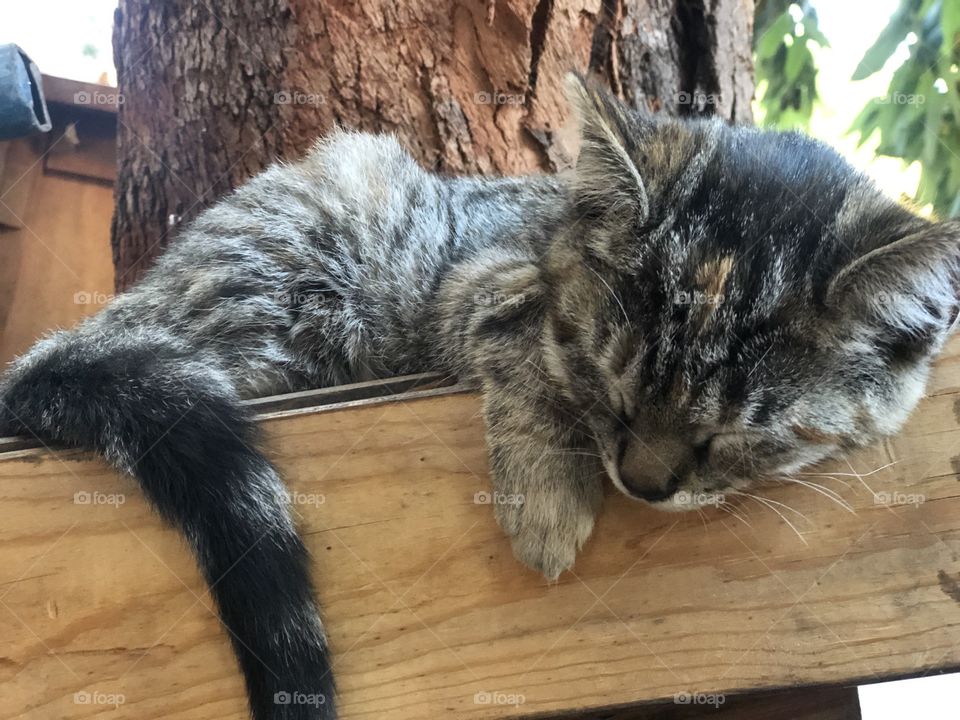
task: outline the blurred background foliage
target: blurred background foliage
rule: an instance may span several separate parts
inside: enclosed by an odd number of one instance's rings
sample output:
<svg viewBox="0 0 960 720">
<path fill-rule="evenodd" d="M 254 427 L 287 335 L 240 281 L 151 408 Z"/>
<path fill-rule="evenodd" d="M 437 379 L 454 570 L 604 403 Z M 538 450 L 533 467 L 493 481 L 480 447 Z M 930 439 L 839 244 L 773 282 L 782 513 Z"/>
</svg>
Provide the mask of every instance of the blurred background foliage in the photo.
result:
<svg viewBox="0 0 960 720">
<path fill-rule="evenodd" d="M 753 43 L 756 75 L 763 113 L 763 124 L 780 128 L 808 128 L 815 103 L 817 99 L 817 67 L 811 45 L 828 47 L 829 43 L 820 30 L 816 12 L 809 0 L 799 3 L 788 0 L 759 0 L 756 11 L 754 39 Z"/>
<path fill-rule="evenodd" d="M 883 29 L 862 55 L 847 83 L 864 81 L 886 71 L 889 77 L 883 93 L 867 99 L 846 132 L 857 135 L 857 147 L 870 143 L 876 155 L 899 159 L 904 166 L 919 165 L 919 179 L 910 199 L 940 216 L 960 216 L 960 21 L 960 0 L 899 0 Z M 792 2 L 785 0 L 758 0 L 756 13 L 754 47 L 758 86 L 757 111 L 759 123 L 779 128 L 809 130 L 821 96 L 819 89 L 819 72 L 831 73 L 831 67 L 817 63 L 830 43 L 821 30 L 814 1 Z M 843 33 L 856 33 L 858 28 L 848 27 Z M 836 36 L 833 41 L 840 44 L 845 38 Z"/>
</svg>

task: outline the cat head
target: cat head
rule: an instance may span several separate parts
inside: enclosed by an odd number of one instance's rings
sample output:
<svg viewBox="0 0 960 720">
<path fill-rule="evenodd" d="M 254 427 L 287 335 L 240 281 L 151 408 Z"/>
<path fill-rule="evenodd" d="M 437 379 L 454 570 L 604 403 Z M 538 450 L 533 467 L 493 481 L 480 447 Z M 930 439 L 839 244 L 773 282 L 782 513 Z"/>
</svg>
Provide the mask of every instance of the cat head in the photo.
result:
<svg viewBox="0 0 960 720">
<path fill-rule="evenodd" d="M 578 77 L 570 77 L 567 90 L 579 121 L 581 148 L 569 183 L 571 213 L 540 264 L 550 310 L 543 337 L 546 370 L 598 447 L 609 476 L 621 491 L 665 509 L 689 509 L 714 502 L 718 494 L 740 490 L 897 432 L 922 395 L 929 367 L 957 320 L 960 277 L 960 224 L 927 222 L 887 198 L 829 147 L 801 135 L 730 127 L 718 121 L 677 119 L 636 113 Z"/>
</svg>

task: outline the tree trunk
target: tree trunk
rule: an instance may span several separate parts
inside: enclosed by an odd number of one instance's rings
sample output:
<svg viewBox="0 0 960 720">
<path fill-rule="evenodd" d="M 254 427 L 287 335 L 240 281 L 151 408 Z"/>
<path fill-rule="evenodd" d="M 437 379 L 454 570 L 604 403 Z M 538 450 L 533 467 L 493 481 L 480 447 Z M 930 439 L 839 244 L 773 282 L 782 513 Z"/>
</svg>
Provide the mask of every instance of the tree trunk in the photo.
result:
<svg viewBox="0 0 960 720">
<path fill-rule="evenodd" d="M 334 125 L 376 132 L 393 132 L 424 165 L 449 173 L 518 173 L 555 170 L 570 164 L 559 131 L 569 115 L 561 90 L 563 73 L 573 68 L 600 76 L 629 104 L 677 114 L 716 113 L 734 122 L 750 122 L 753 78 L 750 48 L 753 0 L 354 0 L 223 0 L 211 5 L 191 0 L 119 0 L 114 40 L 119 82 L 119 166 L 112 240 L 118 290 L 136 280 L 182 223 L 276 158 L 294 159 Z"/>
</svg>

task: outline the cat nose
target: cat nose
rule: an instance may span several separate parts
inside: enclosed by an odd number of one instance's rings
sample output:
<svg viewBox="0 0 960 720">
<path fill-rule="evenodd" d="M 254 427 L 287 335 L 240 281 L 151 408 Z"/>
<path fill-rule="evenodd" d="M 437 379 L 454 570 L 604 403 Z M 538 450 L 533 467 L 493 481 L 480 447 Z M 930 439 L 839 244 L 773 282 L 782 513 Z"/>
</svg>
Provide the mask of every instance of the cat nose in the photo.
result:
<svg viewBox="0 0 960 720">
<path fill-rule="evenodd" d="M 621 482 L 631 496 L 653 503 L 669 499 L 676 491 L 680 483 L 679 478 L 671 474 L 660 477 L 642 474 L 632 474 L 621 468 L 620 473 Z"/>
<path fill-rule="evenodd" d="M 657 502 L 669 499 L 677 490 L 690 455 L 688 444 L 670 437 L 664 436 L 641 439 L 635 438 L 622 446 L 618 464 L 618 474 L 624 490 L 633 497 L 651 502 Z"/>
</svg>

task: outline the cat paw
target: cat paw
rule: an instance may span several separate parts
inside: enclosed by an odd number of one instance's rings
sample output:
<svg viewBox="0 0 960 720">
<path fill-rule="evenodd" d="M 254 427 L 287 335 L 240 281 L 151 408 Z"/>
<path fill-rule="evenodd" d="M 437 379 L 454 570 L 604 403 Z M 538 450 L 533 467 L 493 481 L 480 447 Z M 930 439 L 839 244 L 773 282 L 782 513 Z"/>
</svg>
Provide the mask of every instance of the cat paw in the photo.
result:
<svg viewBox="0 0 960 720">
<path fill-rule="evenodd" d="M 542 492 L 531 495 L 525 495 L 522 502 L 518 501 L 508 504 L 497 504 L 495 512 L 498 522 L 510 538 L 515 557 L 530 568 L 541 573 L 550 581 L 555 581 L 561 573 L 573 567 L 577 553 L 591 534 L 598 503 L 591 498 L 578 497 L 567 493 Z"/>
</svg>

